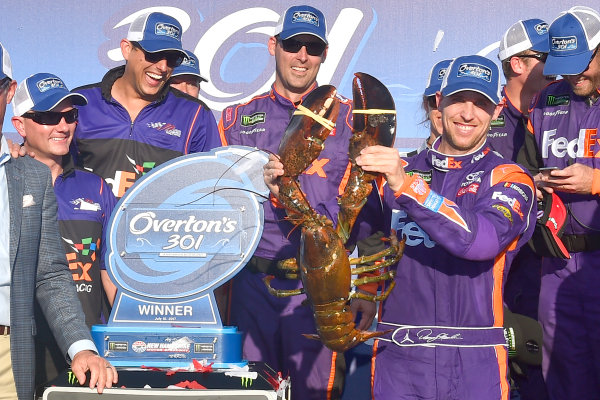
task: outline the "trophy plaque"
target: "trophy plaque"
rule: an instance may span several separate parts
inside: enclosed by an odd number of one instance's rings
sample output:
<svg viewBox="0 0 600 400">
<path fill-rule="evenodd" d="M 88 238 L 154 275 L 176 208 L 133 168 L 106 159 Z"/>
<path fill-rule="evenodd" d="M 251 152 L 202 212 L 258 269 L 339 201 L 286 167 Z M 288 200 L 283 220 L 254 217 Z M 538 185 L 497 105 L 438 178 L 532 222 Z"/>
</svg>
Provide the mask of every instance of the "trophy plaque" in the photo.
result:
<svg viewBox="0 0 600 400">
<path fill-rule="evenodd" d="M 261 236 L 263 224 L 262 202 L 266 200 L 269 192 L 263 180 L 262 168 L 269 158 L 264 152 L 245 146 L 229 146 L 215 149 L 208 153 L 197 153 L 176 158 L 150 171 L 130 188 L 114 209 L 106 234 L 107 246 L 107 271 L 118 289 L 108 324 L 92 326 L 92 335 L 101 354 L 115 366 L 186 367 L 195 360 L 213 364 L 214 369 L 246 365 L 241 356 L 241 333 L 234 327 L 222 325 L 213 291 L 233 277 L 251 257 Z"/>
</svg>

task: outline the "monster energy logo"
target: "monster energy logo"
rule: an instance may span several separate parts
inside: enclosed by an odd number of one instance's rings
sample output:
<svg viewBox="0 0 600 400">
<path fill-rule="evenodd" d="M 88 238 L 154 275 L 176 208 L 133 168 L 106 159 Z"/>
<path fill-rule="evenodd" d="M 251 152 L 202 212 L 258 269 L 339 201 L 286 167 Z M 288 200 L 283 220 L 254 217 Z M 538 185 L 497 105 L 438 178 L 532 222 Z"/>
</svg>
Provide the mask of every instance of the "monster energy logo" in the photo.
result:
<svg viewBox="0 0 600 400">
<path fill-rule="evenodd" d="M 72 371 L 68 371 L 67 376 L 68 374 L 68 383 L 72 385 L 78 385 L 79 383 L 78 379 Z"/>
<path fill-rule="evenodd" d="M 241 379 L 242 387 L 246 388 L 253 385 L 253 379 L 248 377 L 241 377 Z"/>
<path fill-rule="evenodd" d="M 414 170 L 410 171 L 405 171 L 408 176 L 418 175 L 417 176 L 421 177 L 424 181 L 428 183 L 428 184 L 431 183 L 432 177 L 432 171 L 427 171 Z"/>
<path fill-rule="evenodd" d="M 491 121 L 491 126 L 492 128 L 503 127 L 505 126 L 505 119 L 504 115 L 499 115 L 499 117 L 498 118 Z"/>
<path fill-rule="evenodd" d="M 251 126 L 260 123 L 264 123 L 266 120 L 266 113 L 264 112 L 258 112 L 251 115 L 242 115 L 241 118 L 241 125 L 244 126 Z"/>
<path fill-rule="evenodd" d="M 554 106 L 569 105 L 570 103 L 570 96 L 568 95 L 559 95 L 561 96 L 548 95 L 546 101 L 546 105 L 549 106 Z"/>
</svg>

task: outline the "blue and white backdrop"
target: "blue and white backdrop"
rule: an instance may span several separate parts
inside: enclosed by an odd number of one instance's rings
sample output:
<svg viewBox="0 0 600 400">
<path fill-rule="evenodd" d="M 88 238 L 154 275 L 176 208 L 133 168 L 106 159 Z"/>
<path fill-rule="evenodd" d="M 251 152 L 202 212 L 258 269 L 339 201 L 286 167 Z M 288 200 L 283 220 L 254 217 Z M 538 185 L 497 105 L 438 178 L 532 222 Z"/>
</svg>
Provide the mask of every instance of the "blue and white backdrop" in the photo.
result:
<svg viewBox="0 0 600 400">
<path fill-rule="evenodd" d="M 268 89 L 274 79 L 274 59 L 268 55 L 266 44 L 282 12 L 289 6 L 302 3 L 278 0 L 257 0 L 250 2 L 239 0 L 103 0 L 55 0 L 46 2 L 34 0 L 3 0 L 0 16 L 0 39 L 11 55 L 15 79 L 20 81 L 37 72 L 51 72 L 61 77 L 70 88 L 99 81 L 107 70 L 122 63 L 118 42 L 126 35 L 130 22 L 140 13 L 150 10 L 159 10 L 177 17 L 184 28 L 183 45 L 199 56 L 201 71 L 210 81 L 202 84 L 201 97 L 215 113 L 217 120 L 226 105 L 243 101 Z M 507 0 L 493 2 L 477 0 L 344 0 L 326 2 L 306 1 L 322 10 L 327 17 L 330 42 L 328 57 L 318 76 L 318 83 L 335 85 L 341 94 L 351 97 L 351 84 L 354 71 L 364 71 L 377 77 L 389 88 L 395 99 L 398 115 L 398 130 L 396 146 L 400 149 L 410 149 L 418 146 L 428 132 L 421 122 L 424 116 L 420 108 L 420 100 L 431 66 L 439 60 L 467 54 L 481 54 L 497 61 L 498 42 L 505 30 L 517 20 L 538 17 L 550 23 L 558 13 L 575 5 L 585 5 L 600 9 L 598 0 L 577 3 Z M 14 132 L 10 119 L 13 111 L 8 107 L 3 132 Z"/>
</svg>

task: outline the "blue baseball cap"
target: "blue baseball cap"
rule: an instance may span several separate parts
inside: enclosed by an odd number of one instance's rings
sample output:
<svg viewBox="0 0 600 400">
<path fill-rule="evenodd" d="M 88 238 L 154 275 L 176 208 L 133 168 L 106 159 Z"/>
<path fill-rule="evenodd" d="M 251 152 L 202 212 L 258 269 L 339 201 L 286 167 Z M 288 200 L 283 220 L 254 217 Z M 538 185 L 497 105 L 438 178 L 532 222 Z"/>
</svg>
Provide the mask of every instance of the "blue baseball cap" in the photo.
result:
<svg viewBox="0 0 600 400">
<path fill-rule="evenodd" d="M 315 36 L 322 40 L 325 44 L 328 44 L 327 37 L 327 30 L 325 17 L 321 11 L 313 7 L 306 5 L 289 7 L 281 17 L 275 29 L 274 36 L 279 35 L 280 38 L 284 40 L 297 35 L 307 34 Z"/>
<path fill-rule="evenodd" d="M 500 41 L 498 58 L 503 61 L 523 51 L 530 50 L 542 53 L 549 53 L 549 47 L 548 24 L 544 21 L 540 19 L 519 20 L 507 30 Z"/>
<path fill-rule="evenodd" d="M 21 116 L 29 111 L 50 111 L 65 99 L 70 98 L 73 104 L 82 106 L 87 104 L 87 99 L 82 94 L 70 92 L 62 80 L 55 75 L 47 73 L 38 73 L 29 77 L 20 83 L 17 88 L 13 100 L 13 114 L 16 116 Z"/>
<path fill-rule="evenodd" d="M 600 15 L 593 9 L 586 7 L 576 6 L 560 14 L 551 24 L 549 30 L 549 37 L 550 51 L 544 67 L 543 75 L 577 75 L 583 72 L 588 66 L 596 49 L 600 43 Z"/>
<path fill-rule="evenodd" d="M 448 67 L 452 61 L 451 59 L 440 61 L 434 65 L 430 72 L 429 78 L 423 95 L 427 97 L 435 95 L 437 91 L 439 91 L 444 78 L 447 72 Z"/>
<path fill-rule="evenodd" d="M 184 54 L 181 41 L 183 30 L 181 25 L 177 19 L 171 16 L 158 12 L 152 12 L 139 15 L 131 24 L 127 36 L 127 40 L 136 42 L 147 52 L 151 53 L 165 51 L 178 51 Z"/>
<path fill-rule="evenodd" d="M 204 81 L 209 81 L 201 75 L 199 68 L 199 62 L 197 57 L 191 51 L 185 50 L 186 56 L 180 65 L 174 69 L 171 78 L 176 76 L 185 75 L 191 75 L 195 76 Z"/>
<path fill-rule="evenodd" d="M 485 96 L 494 104 L 499 104 L 501 98 L 500 91 L 499 69 L 495 63 L 489 59 L 478 55 L 469 55 L 455 58 L 450 65 L 441 86 L 441 92 L 443 96 L 449 96 L 461 91 L 472 91 L 477 92 Z"/>
<path fill-rule="evenodd" d="M 8 77 L 8 78 L 12 79 L 12 66 L 9 54 L 8 53 L 5 49 L 1 43 L 0 44 L 0 80 L 1 80 Z"/>
</svg>

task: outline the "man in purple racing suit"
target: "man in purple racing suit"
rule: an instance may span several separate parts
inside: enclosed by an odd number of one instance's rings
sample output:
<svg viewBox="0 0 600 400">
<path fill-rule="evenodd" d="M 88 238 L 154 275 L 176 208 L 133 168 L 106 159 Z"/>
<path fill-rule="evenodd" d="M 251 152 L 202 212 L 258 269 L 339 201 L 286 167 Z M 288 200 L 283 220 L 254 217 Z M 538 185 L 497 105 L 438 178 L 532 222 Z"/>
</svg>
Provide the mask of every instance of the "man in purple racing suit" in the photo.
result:
<svg viewBox="0 0 600 400">
<path fill-rule="evenodd" d="M 216 122 L 212 113 L 202 101 L 170 88 L 168 81 L 174 69 L 187 55 L 181 45 L 182 26 L 175 18 L 158 12 L 152 12 L 139 16 L 132 22 L 126 39 L 121 40 L 120 48 L 127 64 L 108 71 L 101 82 L 74 89 L 88 98 L 88 105 L 80 109 L 79 120 L 72 146 L 72 150 L 78 165 L 103 177 L 111 185 L 115 197 L 121 198 L 127 189 L 152 168 L 172 159 L 190 153 L 207 151 L 220 145 Z"/>
<path fill-rule="evenodd" d="M 539 308 L 539 319 L 543 327 L 543 371 L 550 399 L 600 399 L 600 262 L 600 171 L 598 137 L 600 122 L 600 57 L 598 50 L 600 44 L 600 14 L 586 7 L 573 7 L 554 20 L 549 28 L 550 50 L 543 73 L 550 75 L 562 75 L 564 79 L 552 83 L 539 93 L 530 110 L 528 128 L 531 133 L 527 135 L 524 150 L 519 159 L 535 176 L 536 184 L 543 190 L 556 193 L 565 205 L 568 212 L 561 239 L 571 258 L 544 257 L 542 263 L 542 277 Z"/>
<path fill-rule="evenodd" d="M 481 56 L 463 56 L 452 61 L 437 97 L 438 107 L 442 114 L 443 133 L 430 149 L 403 161 L 395 149 L 379 146 L 367 147 L 356 160 L 364 170 L 385 173 L 384 200 L 391 226 L 406 242 L 404 254 L 397 266 L 396 286 L 381 306 L 378 330 L 393 330 L 375 341 L 373 361 L 373 399 L 436 399 L 455 400 L 508 399 L 507 352 L 503 328 L 503 285 L 512 259 L 520 247 L 529 240 L 535 223 L 535 193 L 532 179 L 523 168 L 493 153 L 485 142 L 491 120 L 501 111 L 498 69 L 494 62 Z"/>
<path fill-rule="evenodd" d="M 301 287 L 301 281 L 286 279 L 277 268 L 277 261 L 294 257 L 299 247 L 300 229 L 296 229 L 286 218 L 286 211 L 273 200 L 264 202 L 264 225 L 262 237 L 251 261 L 232 281 L 230 310 L 232 323 L 244 331 L 243 354 L 248 360 L 264 361 L 276 370 L 291 377 L 292 397 L 300 399 L 325 399 L 341 397 L 343 375 L 337 368 L 344 368 L 343 355 L 331 352 L 318 341 L 305 338 L 302 333 L 316 333 L 311 307 L 302 305 L 306 295 L 278 298 L 268 293 L 262 279 L 267 275 L 276 275 L 271 284 L 276 289 L 296 289 Z M 323 14 L 311 6 L 293 6 L 285 12 L 268 44 L 269 53 L 276 59 L 276 77 L 271 91 L 255 97 L 246 103 L 228 107 L 223 110 L 219 126 L 223 144 L 252 146 L 276 154 L 286 128 L 296 108 L 317 85 L 316 78 L 319 69 L 327 54 L 326 24 Z M 336 125 L 325 142 L 324 149 L 312 164 L 299 178 L 302 189 L 313 207 L 334 199 L 343 192 L 348 161 L 348 147 L 351 134 L 351 101 L 342 98 Z M 364 302 L 361 311 L 372 320 L 375 314 L 374 303 Z M 364 329 L 371 323 L 366 321 Z"/>
</svg>

